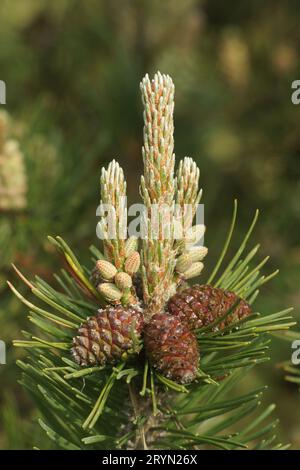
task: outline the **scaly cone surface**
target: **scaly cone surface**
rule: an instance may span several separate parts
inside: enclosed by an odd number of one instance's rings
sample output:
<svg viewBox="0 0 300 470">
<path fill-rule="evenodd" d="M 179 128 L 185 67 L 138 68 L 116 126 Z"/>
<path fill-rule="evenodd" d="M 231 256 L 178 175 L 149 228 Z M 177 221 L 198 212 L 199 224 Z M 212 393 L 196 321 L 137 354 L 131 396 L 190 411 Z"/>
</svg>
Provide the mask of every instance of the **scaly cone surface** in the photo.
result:
<svg viewBox="0 0 300 470">
<path fill-rule="evenodd" d="M 181 321 L 180 317 L 173 316 L 166 313 L 160 313 L 154 315 L 146 326 L 144 333 L 144 340 L 146 349 L 152 366 L 160 372 L 166 377 L 178 383 L 185 384 L 192 382 L 197 377 L 199 362 L 199 350 L 197 340 L 195 336 L 190 330 L 186 323 Z"/>
<path fill-rule="evenodd" d="M 125 358 L 130 353 L 136 352 L 143 324 L 143 319 L 140 311 L 134 308 L 125 308 L 120 305 L 115 307 L 111 306 L 104 309 L 100 309 L 95 316 L 90 317 L 81 326 L 78 331 L 78 335 L 73 340 L 72 356 L 77 363 L 82 366 L 93 365 L 97 364 L 104 365 L 107 363 L 115 363 Z"/>
<path fill-rule="evenodd" d="M 213 287 L 209 285 L 195 285 L 174 295 L 168 302 L 168 309 L 170 313 L 185 322 L 189 327 L 192 330 L 206 326 L 225 316 L 227 317 L 216 326 L 217 329 L 222 329 L 229 325 L 233 324 L 251 314 L 251 307 L 247 302 L 240 298 L 233 292 Z M 230 309 L 234 310 L 227 316 L 225 315 Z"/>
</svg>

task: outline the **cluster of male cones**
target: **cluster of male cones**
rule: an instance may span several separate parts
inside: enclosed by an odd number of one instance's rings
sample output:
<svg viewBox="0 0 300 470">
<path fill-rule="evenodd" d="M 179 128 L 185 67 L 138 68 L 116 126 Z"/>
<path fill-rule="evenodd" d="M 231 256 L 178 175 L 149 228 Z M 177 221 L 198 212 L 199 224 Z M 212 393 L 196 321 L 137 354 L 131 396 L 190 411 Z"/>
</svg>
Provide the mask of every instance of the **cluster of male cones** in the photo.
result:
<svg viewBox="0 0 300 470">
<path fill-rule="evenodd" d="M 192 225 L 202 193 L 198 190 L 200 170 L 191 158 L 186 157 L 181 161 L 175 175 L 175 164 L 173 131 L 174 87 L 171 77 L 157 73 L 151 81 L 147 74 L 141 84 L 142 99 L 144 107 L 144 143 L 142 151 L 144 166 L 144 174 L 141 178 L 140 192 L 145 206 L 145 232 L 139 247 L 137 238 L 133 236 L 127 237 L 126 206 L 126 184 L 121 167 L 113 160 L 107 170 L 103 168 L 101 178 L 101 207 L 111 205 L 115 230 L 112 237 L 108 229 L 111 222 L 103 209 L 99 226 L 103 243 L 103 258 L 97 261 L 91 275 L 91 281 L 108 305 L 100 309 L 83 323 L 73 341 L 72 356 L 80 366 L 115 364 L 139 353 L 144 345 L 145 353 L 152 367 L 169 379 L 182 384 L 190 383 L 197 378 L 200 354 L 196 331 L 204 326 L 217 324 L 216 328 L 223 329 L 250 314 L 250 306 L 235 294 L 209 285 L 188 285 L 187 280 L 199 276 L 204 267 L 203 261 L 208 249 L 200 244 L 205 228 L 202 224 Z M 153 206 L 159 209 L 155 236 L 151 219 Z M 170 209 L 167 214 L 162 212 L 166 206 Z M 177 226 L 181 227 L 180 237 L 176 231 Z"/>
</svg>

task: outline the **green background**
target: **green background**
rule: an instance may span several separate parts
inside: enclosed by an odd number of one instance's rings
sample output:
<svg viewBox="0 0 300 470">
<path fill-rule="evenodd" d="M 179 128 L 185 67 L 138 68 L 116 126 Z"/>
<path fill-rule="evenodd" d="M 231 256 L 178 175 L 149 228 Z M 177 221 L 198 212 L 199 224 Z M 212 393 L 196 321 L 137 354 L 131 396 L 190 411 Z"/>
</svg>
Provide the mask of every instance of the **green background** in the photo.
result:
<svg viewBox="0 0 300 470">
<path fill-rule="evenodd" d="M 175 122 L 175 149 L 177 160 L 187 155 L 193 157 L 200 166 L 207 231 L 205 242 L 209 249 L 206 265 L 207 273 L 218 256 L 229 223 L 234 197 L 239 199 L 239 227 L 235 243 L 237 245 L 256 208 L 260 207 L 261 217 L 252 242 L 261 242 L 261 257 L 271 255 L 268 270 L 280 267 L 280 275 L 262 291 L 258 307 L 268 313 L 291 305 L 295 306 L 295 317 L 299 316 L 300 237 L 299 233 L 300 197 L 300 107 L 291 103 L 292 81 L 300 78 L 300 2 L 289 0 L 258 1 L 176 0 L 62 0 L 58 1 L 18 0 L 0 2 L 0 77 L 7 85 L 7 110 L 13 118 L 12 134 L 18 138 L 25 157 L 28 184 L 28 208 L 21 214 L 0 213 L 0 230 L 10 233 L 0 248 L 0 338 L 7 342 L 7 366 L 0 366 L 0 448 L 32 448 L 41 432 L 35 421 L 37 413 L 29 399 L 17 383 L 20 374 L 13 362 L 21 352 L 12 350 L 11 342 L 28 323 L 25 309 L 10 295 L 4 279 L 14 277 L 9 266 L 13 260 L 29 277 L 37 273 L 50 280 L 58 260 L 45 239 L 48 234 L 63 236 L 83 259 L 89 257 L 88 246 L 97 242 L 95 234 L 96 220 L 95 213 L 99 198 L 99 179 L 101 166 L 116 157 L 124 169 L 129 189 L 129 202 L 137 202 L 139 176 L 141 172 L 142 114 L 138 84 L 146 72 L 152 74 L 159 70 L 172 76 L 176 87 Z M 297 387 L 286 382 L 278 364 L 291 357 L 290 343 L 276 340 L 273 347 L 273 360 L 244 382 L 245 390 L 249 383 L 268 384 L 267 398 L 277 403 L 277 413 L 281 420 L 281 432 L 283 440 L 292 442 L 293 448 L 300 448 L 300 395 Z"/>
</svg>

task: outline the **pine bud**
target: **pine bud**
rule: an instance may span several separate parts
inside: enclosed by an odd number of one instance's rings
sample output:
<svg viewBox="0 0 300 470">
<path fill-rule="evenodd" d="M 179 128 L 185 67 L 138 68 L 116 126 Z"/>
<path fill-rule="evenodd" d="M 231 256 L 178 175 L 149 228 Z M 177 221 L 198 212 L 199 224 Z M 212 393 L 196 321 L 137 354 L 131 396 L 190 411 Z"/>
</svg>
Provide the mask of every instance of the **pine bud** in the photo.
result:
<svg viewBox="0 0 300 470">
<path fill-rule="evenodd" d="M 192 261 L 193 262 L 198 261 L 202 261 L 207 254 L 208 252 L 208 248 L 203 246 L 201 247 L 192 248 L 188 250 L 188 254 Z"/>
<path fill-rule="evenodd" d="M 125 257 L 127 258 L 135 251 L 136 251 L 138 243 L 137 242 L 137 238 L 133 236 L 132 236 L 126 240 L 125 245 Z"/>
<path fill-rule="evenodd" d="M 96 263 L 96 267 L 100 274 L 102 278 L 106 280 L 110 280 L 113 279 L 117 272 L 117 270 L 115 266 L 111 263 L 109 261 L 103 260 L 98 260 Z"/>
<path fill-rule="evenodd" d="M 203 224 L 199 224 L 190 228 L 187 232 L 185 237 L 186 247 L 189 247 L 196 244 L 203 236 L 205 232 L 205 227 Z"/>
<path fill-rule="evenodd" d="M 202 272 L 204 265 L 202 262 L 196 262 L 192 264 L 192 265 L 188 270 L 183 273 L 183 275 L 185 279 L 189 279 L 198 276 Z"/>
<path fill-rule="evenodd" d="M 122 296 L 122 292 L 117 288 L 115 284 L 111 283 L 103 283 L 98 285 L 98 289 L 105 299 L 109 301 L 116 301 L 120 300 Z"/>
<path fill-rule="evenodd" d="M 183 273 L 189 269 L 192 265 L 192 260 L 188 253 L 183 253 L 185 254 L 180 255 L 177 260 L 176 263 L 176 271 L 180 273 Z"/>
<path fill-rule="evenodd" d="M 132 275 L 138 271 L 140 266 L 140 256 L 138 252 L 137 251 L 133 251 L 130 256 L 126 259 L 125 264 L 125 271 L 130 275 Z"/>
<path fill-rule="evenodd" d="M 132 279 L 130 275 L 124 272 L 118 272 L 116 275 L 114 280 L 117 287 L 122 291 L 123 291 L 126 289 L 130 289 L 132 286 Z"/>
</svg>

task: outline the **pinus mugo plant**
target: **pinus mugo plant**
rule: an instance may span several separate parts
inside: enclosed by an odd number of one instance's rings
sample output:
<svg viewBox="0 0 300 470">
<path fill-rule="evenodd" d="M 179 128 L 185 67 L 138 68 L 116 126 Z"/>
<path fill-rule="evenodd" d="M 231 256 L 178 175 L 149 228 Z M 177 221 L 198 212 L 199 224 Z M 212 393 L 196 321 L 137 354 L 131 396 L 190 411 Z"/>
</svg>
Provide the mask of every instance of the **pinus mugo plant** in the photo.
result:
<svg viewBox="0 0 300 470">
<path fill-rule="evenodd" d="M 30 393 L 41 413 L 40 423 L 57 448 L 68 449 L 192 449 L 211 448 L 232 449 L 241 448 L 258 449 L 287 447 L 277 442 L 274 432 L 276 421 L 268 419 L 275 405 L 260 409 L 264 387 L 239 393 L 238 383 L 257 365 L 268 360 L 269 333 L 287 329 L 294 324 L 290 315 L 290 309 L 265 315 L 255 311 L 254 303 L 261 287 L 275 276 L 276 272 L 265 276 L 260 274 L 267 259 L 255 263 L 258 245 L 246 252 L 249 239 L 257 220 L 256 214 L 239 248 L 221 271 L 234 231 L 238 207 L 235 200 L 231 224 L 220 256 L 213 270 L 201 284 L 190 285 L 190 279 L 200 276 L 208 249 L 198 243 L 204 232 L 204 226 L 192 224 L 202 192 L 198 190 L 199 170 L 192 159 L 186 158 L 180 163 L 176 175 L 174 170 L 173 135 L 174 86 L 170 77 L 157 73 L 152 81 L 147 75 L 140 84 L 144 109 L 144 143 L 143 148 L 144 174 L 141 179 L 140 191 L 145 207 L 143 218 L 145 233 L 141 240 L 133 236 L 128 236 L 125 200 L 126 184 L 121 167 L 114 160 L 101 174 L 101 208 L 112 207 L 115 232 L 113 238 L 109 232 L 109 214 L 103 210 L 98 228 L 103 240 L 102 250 L 91 246 L 92 263 L 90 267 L 83 266 L 61 237 L 49 238 L 61 256 L 64 268 L 55 277 L 57 285 L 53 287 L 39 277 L 31 282 L 15 267 L 18 274 L 38 301 L 37 305 L 23 297 L 11 283 L 10 288 L 30 310 L 29 319 L 35 328 L 33 333 L 23 332 L 25 339 L 15 341 L 14 345 L 29 349 L 27 359 L 18 363 L 23 371 L 21 383 Z M 153 205 L 157 208 L 169 207 L 167 216 L 158 211 L 157 231 L 154 235 L 150 218 Z M 174 235 L 179 221 L 181 228 L 180 238 Z M 191 208 L 184 218 L 182 209 L 186 206 Z M 165 225 L 169 227 L 168 236 L 164 236 Z"/>
</svg>

